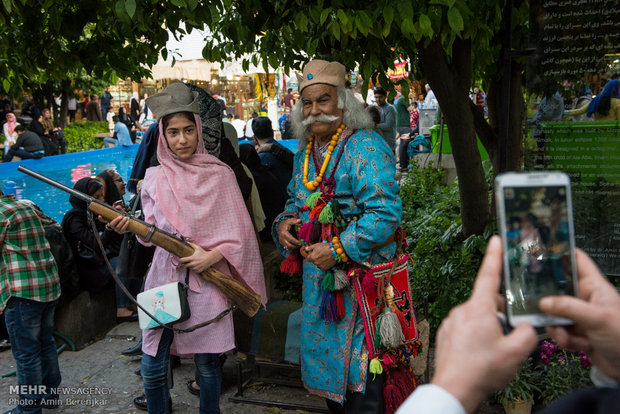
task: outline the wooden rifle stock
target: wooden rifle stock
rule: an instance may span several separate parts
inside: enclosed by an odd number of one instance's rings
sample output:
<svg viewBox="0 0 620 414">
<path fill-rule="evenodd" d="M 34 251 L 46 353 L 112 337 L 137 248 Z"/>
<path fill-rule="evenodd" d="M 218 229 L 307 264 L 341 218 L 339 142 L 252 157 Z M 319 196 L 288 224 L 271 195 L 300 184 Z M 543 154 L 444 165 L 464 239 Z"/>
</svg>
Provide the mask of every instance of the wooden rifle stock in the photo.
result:
<svg viewBox="0 0 620 414">
<path fill-rule="evenodd" d="M 130 218 L 128 230 L 134 233 L 141 238 L 154 244 L 179 257 L 186 257 L 192 255 L 195 250 L 190 244 L 147 223 L 91 197 L 45 176 L 20 165 L 17 170 L 79 198 L 85 201 L 92 212 L 110 221 L 121 215 Z M 250 317 L 254 316 L 262 304 L 261 297 L 243 282 L 223 273 L 212 267 L 199 274 L 203 279 L 212 283 L 240 309 Z"/>
<path fill-rule="evenodd" d="M 126 216 L 130 218 L 128 230 L 134 233 L 141 238 L 154 244 L 179 257 L 184 257 L 191 256 L 195 250 L 190 244 L 156 228 L 125 214 L 111 207 L 104 203 L 95 200 L 87 207 L 95 214 L 100 215 L 107 220 L 111 220 L 121 215 Z M 244 283 L 212 267 L 199 274 L 203 279 L 214 284 L 226 296 L 236 304 L 244 313 L 250 317 L 254 316 L 262 305 L 261 297 Z"/>
</svg>

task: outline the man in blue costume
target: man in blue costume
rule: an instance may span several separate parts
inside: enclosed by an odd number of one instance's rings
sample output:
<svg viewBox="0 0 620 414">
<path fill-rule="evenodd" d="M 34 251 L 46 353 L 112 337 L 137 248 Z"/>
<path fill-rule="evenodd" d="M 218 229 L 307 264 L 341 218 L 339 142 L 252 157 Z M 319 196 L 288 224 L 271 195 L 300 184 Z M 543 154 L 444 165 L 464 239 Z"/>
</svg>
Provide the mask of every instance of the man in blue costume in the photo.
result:
<svg viewBox="0 0 620 414">
<path fill-rule="evenodd" d="M 295 156 L 292 180 L 288 188 L 289 199 L 283 212 L 274 221 L 273 236 L 283 255 L 288 256 L 282 268 L 291 274 L 303 264 L 303 312 L 301 350 L 302 380 L 309 391 L 326 398 L 330 411 L 337 413 L 383 413 L 383 375 L 369 374 L 369 356 L 364 337 L 364 327 L 355 292 L 350 283 L 336 276 L 331 282 L 333 290 L 326 288 L 326 276 L 332 273 L 345 273 L 348 265 L 362 264 L 367 265 L 387 262 L 393 258 L 397 249 L 392 237 L 400 223 L 402 209 L 398 186 L 394 179 L 395 169 L 394 155 L 384 140 L 372 129 L 373 123 L 363 106 L 345 86 L 345 68 L 341 63 L 313 60 L 306 64 L 299 82 L 301 97 L 293 109 L 291 116 L 293 132 L 300 141 L 300 150 Z M 316 206 L 323 202 L 325 207 L 319 218 Z M 335 301 L 332 308 L 328 303 L 331 298 Z M 294 264 L 297 256 L 299 265 Z"/>
</svg>

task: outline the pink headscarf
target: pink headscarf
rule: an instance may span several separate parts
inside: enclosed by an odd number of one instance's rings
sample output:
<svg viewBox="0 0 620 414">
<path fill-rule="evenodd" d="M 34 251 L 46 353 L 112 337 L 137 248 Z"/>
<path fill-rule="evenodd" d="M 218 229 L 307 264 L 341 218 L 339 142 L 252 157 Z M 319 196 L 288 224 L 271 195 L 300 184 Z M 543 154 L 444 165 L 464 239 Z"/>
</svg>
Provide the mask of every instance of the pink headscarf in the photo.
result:
<svg viewBox="0 0 620 414">
<path fill-rule="evenodd" d="M 13 134 L 14 131 L 17 124 L 15 115 L 12 113 L 7 113 L 6 116 L 8 126 L 8 130 L 9 134 Z"/>
<path fill-rule="evenodd" d="M 169 148 L 163 132 L 163 124 L 160 120 L 157 150 L 157 157 L 160 164 L 155 177 L 155 190 L 159 205 L 166 218 L 182 236 L 208 250 L 216 248 L 221 252 L 228 263 L 234 277 L 242 280 L 266 301 L 266 295 L 263 272 L 262 262 L 252 223 L 233 172 L 225 163 L 208 154 L 199 136 L 196 152 L 187 160 L 181 160 Z M 194 114 L 197 131 L 202 131 L 202 124 L 199 116 Z M 197 290 L 197 284 L 190 279 L 190 289 Z M 222 267 L 216 264 L 217 268 L 224 271 Z"/>
</svg>

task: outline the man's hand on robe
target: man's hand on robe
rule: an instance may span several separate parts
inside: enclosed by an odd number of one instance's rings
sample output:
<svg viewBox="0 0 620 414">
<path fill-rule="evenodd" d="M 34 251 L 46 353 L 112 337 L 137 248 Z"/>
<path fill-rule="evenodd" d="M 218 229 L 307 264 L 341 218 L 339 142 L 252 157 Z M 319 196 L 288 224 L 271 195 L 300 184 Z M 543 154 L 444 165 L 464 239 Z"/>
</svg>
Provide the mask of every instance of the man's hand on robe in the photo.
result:
<svg viewBox="0 0 620 414">
<path fill-rule="evenodd" d="M 303 252 L 307 260 L 311 262 L 321 270 L 326 271 L 334 267 L 337 263 L 332 254 L 330 247 L 328 243 L 318 243 L 310 245 L 301 247 L 306 251 Z"/>
</svg>

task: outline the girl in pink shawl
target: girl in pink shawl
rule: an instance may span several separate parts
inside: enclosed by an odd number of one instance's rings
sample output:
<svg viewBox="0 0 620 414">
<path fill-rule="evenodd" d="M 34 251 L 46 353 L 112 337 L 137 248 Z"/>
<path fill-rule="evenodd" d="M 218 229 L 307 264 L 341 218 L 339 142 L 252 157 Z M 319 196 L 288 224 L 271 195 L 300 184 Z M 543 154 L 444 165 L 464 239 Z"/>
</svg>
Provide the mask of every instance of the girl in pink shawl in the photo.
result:
<svg viewBox="0 0 620 414">
<path fill-rule="evenodd" d="M 17 134 L 15 131 L 15 127 L 20 124 L 17 122 L 16 117 L 13 113 L 7 113 L 6 118 L 7 122 L 3 126 L 3 133 L 5 137 L 4 146 L 4 153 L 6 154 L 11 146 L 14 145 L 17 139 Z"/>
<path fill-rule="evenodd" d="M 141 192 L 142 206 L 146 221 L 165 231 L 182 236 L 194 245 L 195 253 L 191 256 L 180 259 L 157 247 L 145 284 L 145 291 L 170 282 L 185 282 L 186 269 L 190 270 L 188 299 L 191 312 L 190 320 L 175 325 L 176 328 L 187 328 L 213 318 L 231 306 L 230 301 L 215 287 L 201 278 L 198 273 L 212 266 L 225 273 L 242 280 L 266 301 L 262 263 L 253 227 L 234 174 L 228 166 L 206 152 L 198 131 L 202 131 L 199 110 L 198 95 L 181 83 L 175 83 L 147 100 L 147 104 L 159 121 L 157 156 L 160 165 L 147 169 Z M 217 322 L 188 333 L 174 333 L 169 329 L 151 329 L 143 331 L 143 354 L 141 370 L 149 413 L 167 413 L 169 409 L 169 395 L 167 377 L 169 355 L 193 356 L 200 375 L 200 413 L 219 413 L 219 401 L 221 382 L 220 355 L 234 348 L 234 331 L 232 313 Z M 119 231 L 126 227 L 124 220 L 109 223 Z"/>
</svg>

